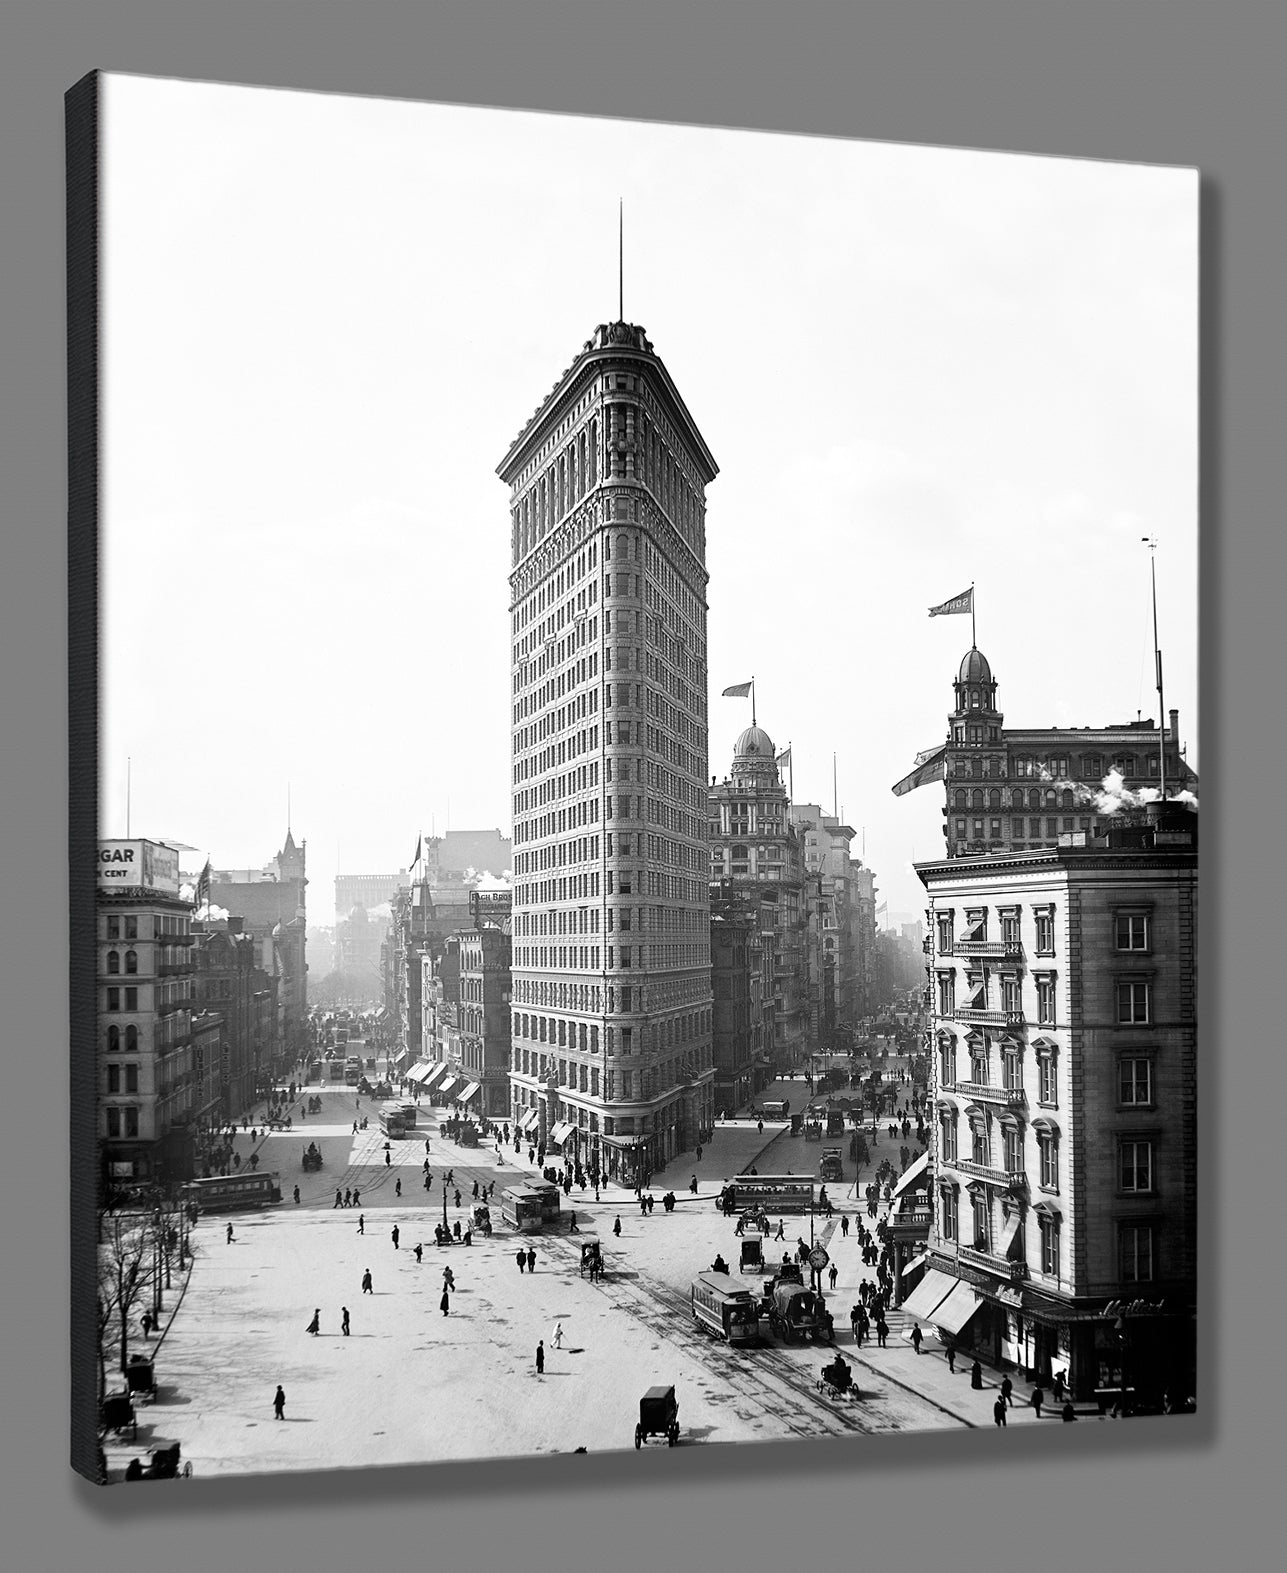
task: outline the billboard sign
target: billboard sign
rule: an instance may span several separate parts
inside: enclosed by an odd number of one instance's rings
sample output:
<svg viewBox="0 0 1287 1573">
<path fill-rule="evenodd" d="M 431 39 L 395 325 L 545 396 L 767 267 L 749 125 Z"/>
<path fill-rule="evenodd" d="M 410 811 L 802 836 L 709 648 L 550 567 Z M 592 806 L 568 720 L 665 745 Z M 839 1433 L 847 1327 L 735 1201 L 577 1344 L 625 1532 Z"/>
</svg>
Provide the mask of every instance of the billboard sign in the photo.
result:
<svg viewBox="0 0 1287 1573">
<path fill-rule="evenodd" d="M 177 896 L 179 891 L 179 854 L 176 849 L 146 840 L 105 840 L 98 843 L 98 871 L 97 884 L 100 891 L 128 888 L 153 890 Z"/>
</svg>

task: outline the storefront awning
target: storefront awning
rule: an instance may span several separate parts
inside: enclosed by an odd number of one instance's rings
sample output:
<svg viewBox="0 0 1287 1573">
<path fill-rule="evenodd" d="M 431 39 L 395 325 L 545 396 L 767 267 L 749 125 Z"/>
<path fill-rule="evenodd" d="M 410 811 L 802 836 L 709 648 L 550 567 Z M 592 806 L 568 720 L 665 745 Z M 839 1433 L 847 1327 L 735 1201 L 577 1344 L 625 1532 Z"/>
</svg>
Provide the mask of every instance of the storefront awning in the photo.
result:
<svg viewBox="0 0 1287 1573">
<path fill-rule="evenodd" d="M 893 1188 L 892 1195 L 898 1196 L 918 1179 L 927 1170 L 929 1162 L 929 1153 L 925 1152 L 910 1165 Z"/>
<path fill-rule="evenodd" d="M 917 1254 L 905 1261 L 900 1271 L 900 1276 L 905 1277 L 915 1270 L 921 1268 L 925 1265 L 927 1259 L 924 1254 Z"/>
<path fill-rule="evenodd" d="M 480 1083 L 471 1081 L 460 1091 L 456 1095 L 456 1101 L 462 1103 L 466 1103 L 472 1100 L 478 1093 L 480 1089 Z"/>
<path fill-rule="evenodd" d="M 453 1088 L 459 1084 L 459 1079 L 454 1075 L 449 1075 L 446 1079 L 440 1082 L 435 1089 L 435 1091 L 445 1096 L 450 1095 Z"/>
<path fill-rule="evenodd" d="M 959 1281 L 936 1269 L 930 1269 L 902 1308 L 906 1316 L 913 1319 L 929 1321 L 939 1305 L 943 1303 L 957 1285 Z"/>
<path fill-rule="evenodd" d="M 550 1132 L 549 1139 L 551 1143 L 561 1146 L 575 1129 L 574 1123 L 566 1121 L 560 1121 L 555 1123 Z"/>
<path fill-rule="evenodd" d="M 539 1116 L 539 1110 L 535 1108 L 528 1108 L 517 1121 L 519 1130 L 528 1131 L 537 1123 Z"/>
<path fill-rule="evenodd" d="M 432 1066 L 422 1083 L 423 1090 L 427 1091 L 433 1088 L 436 1083 L 447 1073 L 447 1066 L 440 1062 Z"/>
<path fill-rule="evenodd" d="M 423 1083 L 432 1073 L 436 1066 L 429 1063 L 423 1063 L 413 1066 L 407 1073 L 407 1080 L 416 1083 Z"/>
<path fill-rule="evenodd" d="M 931 1318 L 937 1327 L 951 1335 L 958 1334 L 982 1304 L 982 1297 L 967 1283 L 957 1282 L 948 1296 L 934 1311 Z"/>
</svg>

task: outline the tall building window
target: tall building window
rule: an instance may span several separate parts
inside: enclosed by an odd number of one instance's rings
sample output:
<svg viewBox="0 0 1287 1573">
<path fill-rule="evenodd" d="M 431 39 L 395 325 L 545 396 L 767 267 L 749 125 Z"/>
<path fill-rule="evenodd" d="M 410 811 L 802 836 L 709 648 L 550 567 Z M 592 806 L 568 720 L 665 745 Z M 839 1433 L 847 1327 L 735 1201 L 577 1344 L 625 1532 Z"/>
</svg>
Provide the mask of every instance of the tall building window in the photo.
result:
<svg viewBox="0 0 1287 1573">
<path fill-rule="evenodd" d="M 954 946 L 954 915 L 951 911 L 937 914 L 938 944 L 939 953 L 945 955 L 952 954 Z"/>
<path fill-rule="evenodd" d="M 937 975 L 938 995 L 938 1015 L 947 1017 L 953 1015 L 955 1011 L 955 976 L 953 972 L 941 972 Z"/>
<path fill-rule="evenodd" d="M 1036 975 L 1035 980 L 1037 996 L 1037 1019 L 1040 1024 L 1056 1025 L 1056 996 L 1055 975 L 1050 973 Z"/>
<path fill-rule="evenodd" d="M 1038 954 L 1054 954 L 1055 947 L 1054 934 L 1054 908 L 1039 908 L 1034 912 L 1035 928 L 1035 949 Z"/>
<path fill-rule="evenodd" d="M 139 1111 L 137 1107 L 125 1107 L 123 1111 L 123 1134 L 126 1138 L 137 1137 L 139 1133 Z"/>
<path fill-rule="evenodd" d="M 1119 1240 L 1121 1267 L 1121 1281 L 1125 1283 L 1141 1283 L 1153 1281 L 1155 1276 L 1154 1230 L 1151 1224 L 1125 1224 L 1120 1227 Z"/>
<path fill-rule="evenodd" d="M 120 1092 L 120 1065 L 112 1064 L 107 1067 L 107 1085 L 106 1090 L 108 1094 L 116 1094 Z"/>
<path fill-rule="evenodd" d="M 1053 1046 L 1047 1045 L 1038 1048 L 1038 1102 L 1049 1107 L 1056 1106 L 1058 1102 L 1057 1067 L 1056 1054 Z"/>
<path fill-rule="evenodd" d="M 941 1086 L 950 1088 L 955 1082 L 955 1040 L 948 1035 L 941 1035 L 939 1041 L 939 1081 Z"/>
<path fill-rule="evenodd" d="M 1003 1047 L 1002 1058 L 1003 1084 L 1007 1091 L 1017 1091 L 1022 1089 L 1022 1063 L 1018 1046 L 1008 1043 Z"/>
<path fill-rule="evenodd" d="M 1040 1177 L 1039 1182 L 1042 1189 L 1052 1192 L 1059 1191 L 1058 1156 L 1058 1133 L 1049 1122 L 1043 1121 L 1034 1127 L 1037 1139 L 1040 1159 L 1039 1170 Z"/>
<path fill-rule="evenodd" d="M 1151 1106 L 1153 1100 L 1152 1091 L 1152 1061 L 1149 1055 L 1128 1055 L 1119 1060 L 1119 1101 L 1122 1105 L 1135 1107 Z"/>
<path fill-rule="evenodd" d="M 1118 1024 L 1127 1025 L 1149 1024 L 1152 1020 L 1151 1005 L 1151 984 L 1146 981 L 1118 981 L 1116 985 L 1116 1017 Z"/>
<path fill-rule="evenodd" d="M 121 1134 L 121 1110 L 117 1107 L 113 1106 L 106 1109 L 106 1133 L 109 1138 L 119 1138 Z"/>
<path fill-rule="evenodd" d="M 1003 943 L 1007 949 L 1018 949 L 1021 943 L 1021 916 L 1017 911 L 1003 913 L 1001 919 L 1001 936 Z M 1022 829 L 1018 832 L 1022 836 Z"/>
<path fill-rule="evenodd" d="M 106 1009 L 110 1012 L 120 1011 L 120 1000 L 121 992 L 119 987 L 108 987 L 106 990 Z"/>
<path fill-rule="evenodd" d="M 124 972 L 128 975 L 136 975 L 138 971 L 138 960 L 137 951 L 130 949 L 126 951 L 124 958 Z"/>
<path fill-rule="evenodd" d="M 1058 1277 L 1059 1273 L 1060 1233 L 1060 1217 L 1053 1213 L 1039 1214 L 1041 1269 L 1042 1275 Z"/>
<path fill-rule="evenodd" d="M 973 1163 L 986 1167 L 991 1166 L 990 1147 L 986 1118 L 981 1114 L 971 1114 L 969 1118 L 971 1130 L 971 1159 Z"/>
<path fill-rule="evenodd" d="M 991 1249 L 990 1207 L 986 1190 L 982 1187 L 977 1187 L 971 1192 L 973 1234 L 972 1245 L 975 1250 L 986 1252 Z"/>
<path fill-rule="evenodd" d="M 1146 912 L 1130 912 L 1120 911 L 1115 914 L 1115 947 L 1118 951 L 1147 952 L 1150 948 L 1150 915 Z"/>
<path fill-rule="evenodd" d="M 977 1084 L 986 1085 L 988 1081 L 988 1054 L 986 1042 L 982 1037 L 971 1037 L 969 1041 L 969 1051 L 971 1066 L 971 1081 Z"/>
<path fill-rule="evenodd" d="M 1147 1194 L 1153 1191 L 1153 1142 L 1147 1139 L 1125 1138 L 1120 1142 L 1120 1191 L 1130 1194 Z"/>
<path fill-rule="evenodd" d="M 137 1094 L 139 1089 L 138 1080 L 138 1064 L 128 1064 L 124 1067 L 125 1073 L 125 1084 L 124 1089 L 126 1093 Z"/>
<path fill-rule="evenodd" d="M 943 1186 L 940 1191 L 941 1236 L 946 1241 L 956 1241 L 959 1235 L 958 1222 L 958 1194 L 954 1186 Z"/>
<path fill-rule="evenodd" d="M 118 916 L 109 916 L 106 920 L 106 937 L 110 940 L 115 940 L 120 938 L 120 920 Z"/>
<path fill-rule="evenodd" d="M 1007 1173 L 1012 1175 L 1024 1173 L 1023 1139 L 1021 1130 L 1017 1123 L 1007 1123 L 1003 1128 L 1004 1160 Z"/>
<path fill-rule="evenodd" d="M 955 1164 L 958 1158 L 957 1133 L 957 1114 L 955 1108 L 941 1107 L 939 1116 L 940 1136 L 940 1155 L 943 1162 Z"/>
</svg>

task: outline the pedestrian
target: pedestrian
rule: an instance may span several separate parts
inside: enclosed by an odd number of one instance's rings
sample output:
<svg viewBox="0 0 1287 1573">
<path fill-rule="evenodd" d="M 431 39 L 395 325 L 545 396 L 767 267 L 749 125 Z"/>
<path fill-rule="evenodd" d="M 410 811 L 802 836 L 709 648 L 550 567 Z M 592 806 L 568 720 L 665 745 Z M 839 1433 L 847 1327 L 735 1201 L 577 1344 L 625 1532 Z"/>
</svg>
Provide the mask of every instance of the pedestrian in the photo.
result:
<svg viewBox="0 0 1287 1573">
<path fill-rule="evenodd" d="M 690 1191 L 695 1197 L 698 1193 L 698 1185 L 697 1176 L 693 1174 L 690 1181 Z"/>
<path fill-rule="evenodd" d="M 1037 1419 L 1041 1419 L 1042 1407 L 1045 1401 L 1045 1396 L 1043 1388 L 1039 1385 L 1033 1388 L 1030 1400 L 1030 1404 L 1034 1411 Z"/>
<path fill-rule="evenodd" d="M 402 1194 L 402 1183 L 400 1178 L 398 1178 L 395 1183 L 395 1194 L 399 1199 Z"/>
<path fill-rule="evenodd" d="M 1013 1385 L 1010 1377 L 1007 1374 L 1003 1379 L 1000 1385 L 1000 1392 L 1002 1397 L 1009 1406 L 1013 1406 Z"/>
<path fill-rule="evenodd" d="M 828 1274 L 830 1286 L 834 1292 L 838 1276 L 838 1269 L 833 1262 L 829 1267 Z"/>
<path fill-rule="evenodd" d="M 389 1150 L 386 1150 L 384 1156 L 385 1167 L 391 1167 L 391 1155 Z"/>
<path fill-rule="evenodd" d="M 622 1230 L 620 1215 L 617 1215 L 613 1226 L 613 1233 L 615 1237 L 620 1237 Z"/>
<path fill-rule="evenodd" d="M 472 1187 L 472 1197 L 475 1201 L 479 1198 L 480 1190 L 478 1179 L 474 1179 Z"/>
<path fill-rule="evenodd" d="M 352 1192 L 352 1207 L 360 1207 L 360 1190 L 355 1187 Z"/>
<path fill-rule="evenodd" d="M 954 1363 L 956 1353 L 954 1341 L 949 1338 L 945 1345 L 945 1355 L 948 1367 L 950 1373 L 954 1373 L 955 1368 Z"/>
<path fill-rule="evenodd" d="M 320 1329 L 320 1309 L 315 1309 L 312 1319 L 305 1330 L 313 1336 L 318 1336 Z"/>
<path fill-rule="evenodd" d="M 444 1287 L 440 1301 L 440 1308 L 444 1316 L 449 1315 L 449 1291 Z"/>
<path fill-rule="evenodd" d="M 861 1309 L 860 1305 L 856 1304 L 851 1308 L 850 1318 L 851 1330 L 855 1344 L 859 1344 L 859 1325 Z"/>
<path fill-rule="evenodd" d="M 295 1204 L 299 1204 L 301 1199 L 300 1194 L 299 1186 L 295 1184 L 293 1191 L 293 1197 Z"/>
<path fill-rule="evenodd" d="M 229 1244 L 233 1243 L 234 1239 L 234 1230 L 233 1225 L 229 1223 L 226 1229 L 226 1242 Z"/>
<path fill-rule="evenodd" d="M 364 1235 L 364 1214 L 360 1214 L 358 1222 L 357 1233 L 360 1235 Z"/>
<path fill-rule="evenodd" d="M 889 1329 L 882 1310 L 877 1313 L 877 1318 L 875 1323 L 878 1341 L 878 1347 L 885 1348 Z"/>
<path fill-rule="evenodd" d="M 341 1192 L 338 1188 L 335 1193 L 335 1198 L 333 1206 L 333 1210 L 340 1208 L 344 1205 Z"/>
<path fill-rule="evenodd" d="M 423 1184 L 426 1192 L 430 1192 L 432 1181 L 432 1175 L 426 1172 Z"/>
<path fill-rule="evenodd" d="M 982 1390 L 983 1386 L 983 1376 L 981 1364 L 976 1358 L 972 1363 L 970 1372 L 971 1386 L 973 1390 Z"/>
<path fill-rule="evenodd" d="M 918 1323 L 914 1322 L 910 1338 L 917 1356 L 921 1354 L 921 1347 L 923 1340 L 923 1335 L 919 1327 Z"/>
<path fill-rule="evenodd" d="M 445 1177 L 444 1184 L 447 1186 L 452 1186 L 454 1182 L 454 1168 L 449 1168 Z"/>
<path fill-rule="evenodd" d="M 556 1322 L 552 1340 L 554 1347 L 561 1350 L 563 1346 L 563 1342 L 564 1330 L 561 1322 Z"/>
<path fill-rule="evenodd" d="M 350 1336 L 350 1313 L 347 1307 L 342 1306 L 341 1323 L 341 1330 L 342 1336 Z"/>
<path fill-rule="evenodd" d="M 368 1293 L 373 1294 L 373 1286 L 372 1275 L 369 1267 L 364 1273 L 361 1282 L 361 1287 L 363 1294 Z"/>
<path fill-rule="evenodd" d="M 1077 1417 L 1071 1398 L 1065 1401 L 1061 1410 L 1061 1420 L 1064 1422 L 1071 1422 L 1076 1421 Z"/>
<path fill-rule="evenodd" d="M 850 1227 L 848 1215 L 844 1214 L 841 1218 L 841 1227 L 842 1237 L 847 1238 L 850 1231 Z"/>
<path fill-rule="evenodd" d="M 426 1155 L 428 1155 L 430 1151 L 430 1142 L 428 1138 L 426 1138 L 424 1146 L 425 1148 Z"/>
<path fill-rule="evenodd" d="M 780 1218 L 776 1235 L 774 1237 L 774 1241 L 784 1240 L 784 1219 Z"/>
<path fill-rule="evenodd" d="M 444 1288 L 455 1291 L 454 1275 L 449 1265 L 444 1268 L 444 1276 L 443 1280 Z"/>
<path fill-rule="evenodd" d="M 461 1193 L 458 1187 L 453 1192 L 454 1198 L 454 1207 L 459 1208 L 462 1203 Z"/>
<path fill-rule="evenodd" d="M 523 1273 L 526 1263 L 526 1253 L 525 1249 L 521 1248 L 516 1253 L 516 1260 L 521 1274 Z"/>
<path fill-rule="evenodd" d="M 276 1389 L 273 1401 L 274 1415 L 277 1420 L 284 1420 L 285 1396 L 283 1387 L 279 1384 Z"/>
<path fill-rule="evenodd" d="M 1007 1417 L 1006 1413 L 1007 1407 L 1004 1399 L 998 1396 L 993 1406 L 994 1424 L 999 1427 L 1006 1427 L 1007 1423 Z"/>
<path fill-rule="evenodd" d="M 352 1204 L 352 1193 L 351 1189 L 346 1189 L 344 1192 L 343 1206 L 348 1209 Z"/>
<path fill-rule="evenodd" d="M 393 1246 L 395 1250 L 399 1248 L 400 1232 L 399 1227 L 395 1224 L 391 1231 L 391 1238 Z"/>
<path fill-rule="evenodd" d="M 543 1339 L 538 1342 L 535 1358 L 537 1375 L 543 1374 L 545 1361 L 545 1352 Z"/>
<path fill-rule="evenodd" d="M 423 1244 L 418 1242 L 414 1249 L 414 1254 L 418 1265 L 422 1262 L 423 1248 Z"/>
<path fill-rule="evenodd" d="M 534 1248 L 529 1247 L 526 1254 L 527 1267 L 529 1274 L 534 1274 L 536 1262 L 536 1253 Z"/>
<path fill-rule="evenodd" d="M 1064 1400 L 1066 1380 L 1065 1373 L 1061 1370 L 1055 1373 L 1052 1386 L 1054 1399 L 1057 1404 L 1062 1404 Z"/>
</svg>

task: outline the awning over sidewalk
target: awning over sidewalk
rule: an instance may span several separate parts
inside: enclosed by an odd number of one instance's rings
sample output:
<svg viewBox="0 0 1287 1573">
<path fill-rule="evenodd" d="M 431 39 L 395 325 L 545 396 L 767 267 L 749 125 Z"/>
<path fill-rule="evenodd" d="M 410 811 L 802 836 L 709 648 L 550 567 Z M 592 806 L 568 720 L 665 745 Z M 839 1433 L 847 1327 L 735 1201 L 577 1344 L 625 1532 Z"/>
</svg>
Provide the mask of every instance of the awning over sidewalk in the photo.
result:
<svg viewBox="0 0 1287 1573">
<path fill-rule="evenodd" d="M 453 1088 L 457 1086 L 459 1082 L 459 1078 L 454 1075 L 449 1075 L 446 1079 L 440 1082 L 435 1089 L 436 1092 L 445 1096 L 450 1095 Z"/>
<path fill-rule="evenodd" d="M 905 1262 L 900 1270 L 900 1276 L 905 1276 L 909 1274 L 914 1270 L 922 1267 L 925 1265 L 927 1258 L 925 1254 L 916 1254 L 911 1257 Z"/>
<path fill-rule="evenodd" d="M 936 1269 L 930 1269 L 902 1307 L 906 1316 L 919 1321 L 930 1321 L 938 1307 L 947 1299 L 959 1281 Z"/>
<path fill-rule="evenodd" d="M 416 1083 L 422 1083 L 430 1076 L 437 1067 L 430 1063 L 421 1063 L 412 1067 L 407 1073 L 407 1080 Z"/>
<path fill-rule="evenodd" d="M 982 1304 L 982 1297 L 968 1283 L 957 1281 L 948 1297 L 933 1311 L 931 1319 L 937 1327 L 954 1336 L 960 1332 Z"/>
<path fill-rule="evenodd" d="M 456 1101 L 463 1104 L 472 1100 L 478 1093 L 480 1089 L 480 1083 L 471 1081 L 466 1084 L 463 1089 L 455 1094 Z"/>
<path fill-rule="evenodd" d="M 439 1061 L 432 1066 L 422 1083 L 423 1091 L 430 1091 L 435 1085 L 447 1072 L 447 1066 Z"/>
<path fill-rule="evenodd" d="M 925 1152 L 910 1165 L 893 1188 L 892 1195 L 898 1196 L 918 1179 L 927 1170 L 929 1162 L 929 1153 Z"/>
<path fill-rule="evenodd" d="M 560 1121 L 555 1123 L 549 1134 L 549 1139 L 552 1144 L 561 1146 L 576 1127 L 572 1122 Z"/>
<path fill-rule="evenodd" d="M 533 1107 L 526 1110 L 520 1117 L 517 1123 L 519 1129 L 523 1131 L 530 1131 L 539 1119 L 539 1110 Z"/>
</svg>

